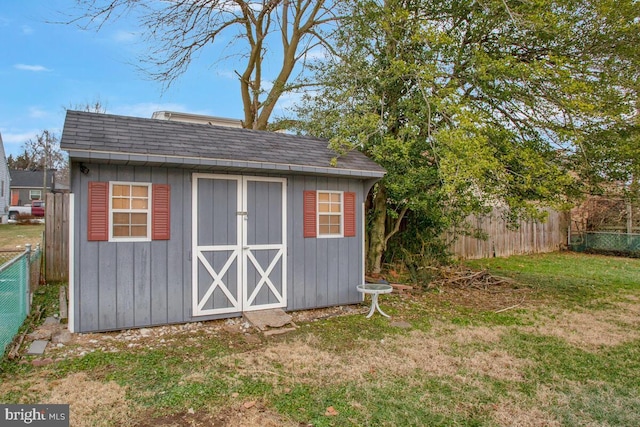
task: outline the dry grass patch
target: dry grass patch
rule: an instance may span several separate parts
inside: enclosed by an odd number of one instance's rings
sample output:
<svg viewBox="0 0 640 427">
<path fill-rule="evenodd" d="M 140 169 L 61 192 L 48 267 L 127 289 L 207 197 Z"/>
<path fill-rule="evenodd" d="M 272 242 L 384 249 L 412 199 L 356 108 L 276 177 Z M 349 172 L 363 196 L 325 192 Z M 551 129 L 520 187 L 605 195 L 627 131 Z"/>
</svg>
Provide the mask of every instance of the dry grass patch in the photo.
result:
<svg viewBox="0 0 640 427">
<path fill-rule="evenodd" d="M 47 394 L 51 390 L 50 380 L 46 378 L 45 373 L 37 373 L 34 375 L 13 379 L 10 381 L 4 381 L 0 382 L 0 395 L 7 395 L 18 392 L 21 394 L 18 403 L 25 404 L 35 403 L 40 401 L 42 396 Z"/>
<path fill-rule="evenodd" d="M 494 410 L 492 412 L 493 418 L 499 426 L 539 427 L 558 427 L 563 424 L 552 415 L 537 407 L 527 407 L 519 405 L 516 402 L 504 400 L 493 406 Z"/>
<path fill-rule="evenodd" d="M 552 336 L 562 339 L 579 348 L 590 350 L 603 346 L 616 346 L 640 338 L 640 302 L 618 302 L 615 309 L 596 311 L 579 311 L 569 312 L 565 311 L 554 313 L 553 317 L 536 326 L 523 328 L 523 331 Z"/>
<path fill-rule="evenodd" d="M 455 355 L 451 353 L 451 342 L 460 338 L 463 343 L 472 336 L 477 334 L 473 332 L 463 333 L 459 336 L 441 335 L 437 338 L 431 337 L 422 332 L 413 332 L 409 336 L 395 338 L 394 342 L 395 350 L 388 355 L 394 360 L 396 368 L 395 373 L 400 374 L 407 369 L 414 370 L 418 369 L 437 376 L 462 376 L 466 373 L 473 375 L 485 375 L 498 380 L 522 380 L 521 370 L 529 364 L 526 360 L 516 358 L 501 350 L 476 351 L 469 354 Z M 490 334 L 485 336 L 491 340 L 498 339 L 499 334 Z M 476 328 L 464 328 L 470 331 Z"/>
<path fill-rule="evenodd" d="M 555 427 L 563 424 L 555 416 L 544 409 L 558 404 L 565 405 L 566 396 L 555 391 L 544 385 L 538 385 L 535 395 L 532 401 L 526 397 L 518 393 L 512 394 L 508 397 L 502 398 L 496 404 L 492 405 L 491 410 L 493 418 L 499 425 L 504 426 L 541 427 Z"/>
<path fill-rule="evenodd" d="M 451 338 L 456 342 L 463 345 L 477 344 L 478 343 L 494 344 L 499 342 L 504 334 L 508 332 L 508 328 L 503 326 L 476 326 L 474 327 L 459 327 L 449 330 L 447 327 L 447 333 L 451 333 Z"/>
<path fill-rule="evenodd" d="M 230 356 L 222 360 L 223 365 L 236 369 L 243 375 L 261 377 L 267 374 L 274 384 L 287 384 L 295 378 L 295 382 L 313 384 L 353 382 L 363 384 L 370 382 L 372 376 L 379 379 L 409 376 L 420 370 L 436 376 L 484 375 L 500 380 L 518 380 L 522 378 L 521 370 L 529 362 L 514 357 L 503 351 L 474 351 L 467 355 L 454 354 L 452 343 L 471 343 L 474 337 L 478 339 L 483 338 L 489 342 L 497 342 L 502 331 L 488 331 L 488 328 L 466 328 L 467 332 L 457 332 L 452 334 L 441 331 L 437 333 L 427 333 L 419 331 L 411 331 L 408 335 L 388 337 L 381 341 L 365 340 L 358 340 L 357 349 L 346 354 L 339 354 L 319 348 L 316 337 L 310 336 L 305 339 L 295 339 L 290 342 L 280 343 L 270 347 L 242 354 Z M 459 353 L 460 348 L 454 350 Z"/>
<path fill-rule="evenodd" d="M 70 404 L 71 425 L 77 427 L 94 426 L 124 426 L 133 425 L 134 421 L 132 417 L 134 413 L 130 407 L 130 403 L 126 398 L 126 389 L 113 382 L 105 383 L 89 380 L 85 373 L 76 373 L 60 380 L 50 382 L 51 390 L 47 397 L 41 400 L 54 404 Z"/>
</svg>

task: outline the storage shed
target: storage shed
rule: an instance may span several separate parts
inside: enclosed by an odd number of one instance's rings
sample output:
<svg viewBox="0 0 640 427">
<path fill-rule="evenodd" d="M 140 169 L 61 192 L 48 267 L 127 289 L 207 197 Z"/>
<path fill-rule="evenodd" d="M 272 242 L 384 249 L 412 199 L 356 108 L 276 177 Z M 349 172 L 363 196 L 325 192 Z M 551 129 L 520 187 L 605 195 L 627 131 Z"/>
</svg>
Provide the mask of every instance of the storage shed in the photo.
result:
<svg viewBox="0 0 640 427">
<path fill-rule="evenodd" d="M 71 186 L 69 326 L 73 332 L 103 331 L 240 316 L 245 311 L 280 308 L 290 311 L 359 303 L 362 299 L 355 286 L 364 282 L 364 201 L 371 186 L 384 175 L 385 170 L 356 150 L 340 157 L 326 146 L 328 141 L 311 137 L 200 124 L 73 111 L 68 110 L 60 146 L 69 153 Z"/>
</svg>

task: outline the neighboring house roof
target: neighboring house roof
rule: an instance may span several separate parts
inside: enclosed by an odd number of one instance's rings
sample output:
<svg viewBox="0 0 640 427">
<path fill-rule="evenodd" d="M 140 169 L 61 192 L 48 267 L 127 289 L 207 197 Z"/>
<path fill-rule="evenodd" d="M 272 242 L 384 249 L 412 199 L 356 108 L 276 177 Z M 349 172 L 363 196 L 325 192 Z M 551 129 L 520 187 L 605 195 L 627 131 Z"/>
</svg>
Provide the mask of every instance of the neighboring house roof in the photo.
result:
<svg viewBox="0 0 640 427">
<path fill-rule="evenodd" d="M 152 164 L 198 168 L 203 167 L 232 170 L 274 171 L 294 173 L 381 178 L 386 171 L 359 151 L 352 151 L 338 158 L 337 153 L 327 147 L 329 141 L 313 137 L 200 124 L 74 111 L 67 111 L 60 147 L 69 152 L 70 158 L 79 161 L 90 161 L 120 164 Z M 337 157 L 337 163 L 332 167 L 332 159 Z"/>
<path fill-rule="evenodd" d="M 10 170 L 11 182 L 10 186 L 13 188 L 43 188 L 43 171 L 15 170 Z M 54 174 L 54 170 L 49 170 L 47 173 L 47 188 L 51 188 L 53 184 Z"/>
</svg>

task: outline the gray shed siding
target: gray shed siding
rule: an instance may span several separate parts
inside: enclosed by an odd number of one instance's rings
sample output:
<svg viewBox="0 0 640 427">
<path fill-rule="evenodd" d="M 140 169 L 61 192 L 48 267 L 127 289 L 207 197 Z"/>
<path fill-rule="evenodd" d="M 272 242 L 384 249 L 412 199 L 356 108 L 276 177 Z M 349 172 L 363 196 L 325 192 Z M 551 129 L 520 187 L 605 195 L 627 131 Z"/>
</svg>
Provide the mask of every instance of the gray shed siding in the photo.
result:
<svg viewBox="0 0 640 427">
<path fill-rule="evenodd" d="M 127 328 L 199 321 L 238 316 L 242 313 L 201 316 L 192 316 L 192 176 L 193 172 L 220 173 L 212 170 L 203 171 L 175 168 L 97 164 L 83 162 L 90 170 L 88 176 L 78 172 L 78 164 L 71 162 L 71 191 L 75 194 L 74 279 L 74 331 L 79 332 L 103 331 Z M 287 311 L 357 303 L 363 299 L 356 289 L 363 276 L 363 260 L 362 211 L 365 183 L 358 179 L 295 175 L 271 175 L 287 178 Z M 96 242 L 87 240 L 87 190 L 89 181 L 129 181 L 171 185 L 171 240 L 140 242 Z M 350 238 L 303 238 L 303 194 L 304 190 L 328 190 L 351 191 L 356 193 L 356 222 L 357 236 Z M 259 196 L 252 203 L 261 203 Z"/>
</svg>

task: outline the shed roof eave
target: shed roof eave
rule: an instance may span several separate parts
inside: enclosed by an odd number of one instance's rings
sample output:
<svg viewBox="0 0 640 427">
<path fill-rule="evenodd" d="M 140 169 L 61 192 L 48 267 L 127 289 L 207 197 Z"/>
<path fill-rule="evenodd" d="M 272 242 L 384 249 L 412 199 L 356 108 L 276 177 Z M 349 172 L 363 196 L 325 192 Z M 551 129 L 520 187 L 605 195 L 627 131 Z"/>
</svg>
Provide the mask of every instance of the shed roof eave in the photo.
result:
<svg viewBox="0 0 640 427">
<path fill-rule="evenodd" d="M 180 167 L 190 166 L 219 167 L 230 169 L 250 169 L 275 172 L 306 173 L 316 175 L 344 176 L 355 178 L 381 178 L 385 175 L 385 171 L 375 170 L 368 170 L 348 169 L 336 167 L 324 167 L 278 163 L 246 161 L 247 160 L 238 161 L 226 159 L 220 159 L 180 156 L 176 156 L 130 153 L 71 149 L 66 149 L 70 160 L 103 163 L 132 164 L 138 164 Z"/>
</svg>

